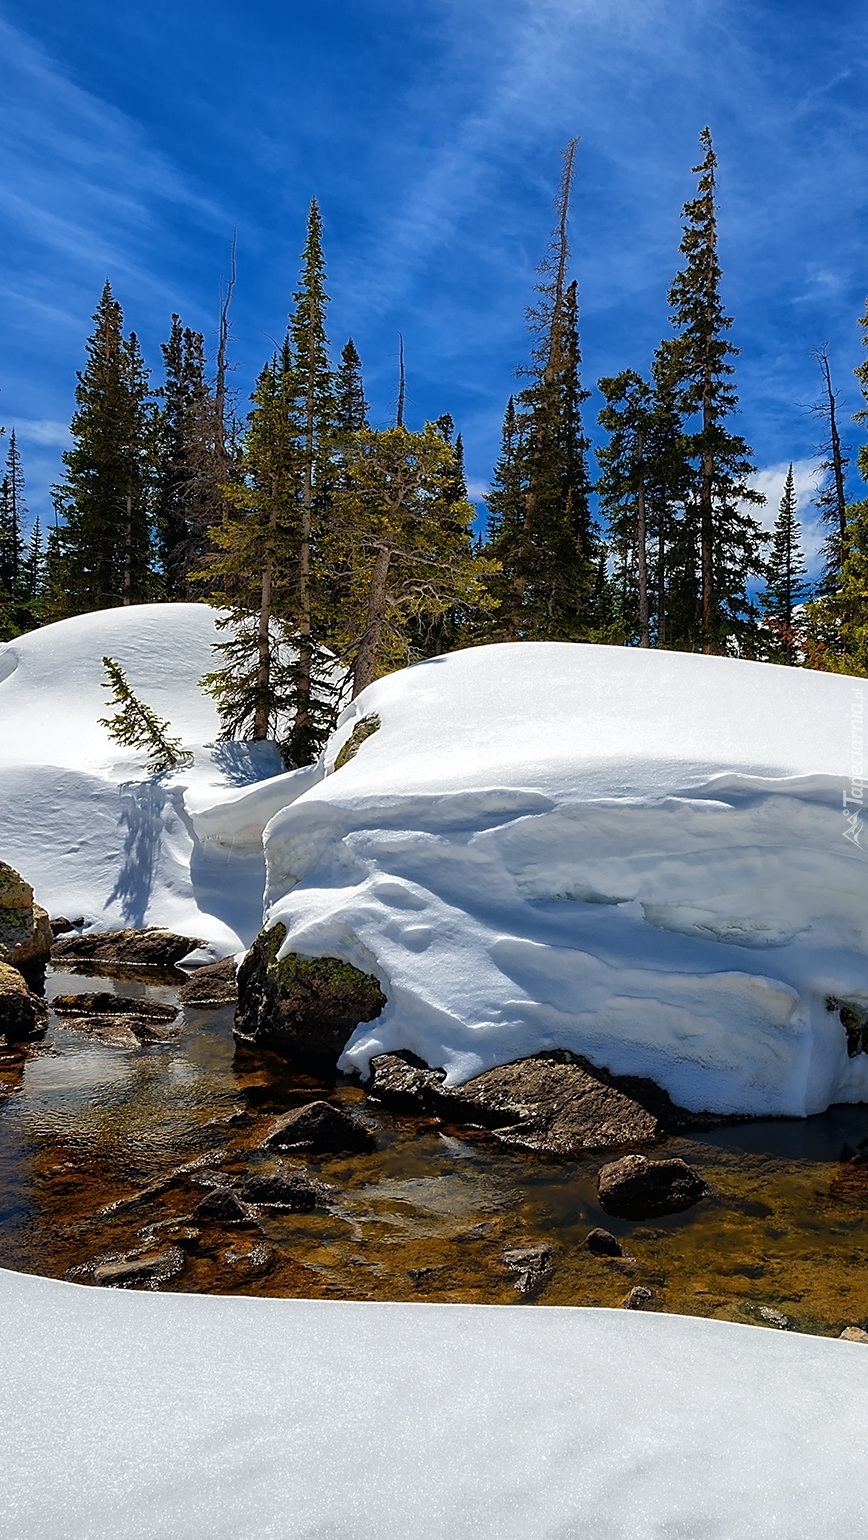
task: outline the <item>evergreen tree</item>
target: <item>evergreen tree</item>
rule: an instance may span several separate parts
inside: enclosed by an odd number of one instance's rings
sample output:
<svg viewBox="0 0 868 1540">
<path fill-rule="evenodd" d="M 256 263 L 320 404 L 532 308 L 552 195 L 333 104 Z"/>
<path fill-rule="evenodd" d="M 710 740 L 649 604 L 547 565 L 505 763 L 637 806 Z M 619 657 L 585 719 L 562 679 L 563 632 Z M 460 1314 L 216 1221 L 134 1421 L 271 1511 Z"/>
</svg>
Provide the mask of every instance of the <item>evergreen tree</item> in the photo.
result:
<svg viewBox="0 0 868 1540">
<path fill-rule="evenodd" d="M 721 273 L 717 253 L 716 159 L 709 129 L 699 135 L 704 157 L 693 173 L 699 176 L 698 196 L 684 205 L 684 230 L 680 249 L 686 264 L 674 280 L 669 296 L 676 336 L 664 343 L 658 356 L 658 383 L 673 401 L 689 430 L 685 439 L 686 458 L 693 470 L 693 488 L 687 504 L 681 542 L 685 556 L 692 546 L 698 552 L 698 609 L 695 626 L 682 624 L 679 644 L 712 653 L 752 649 L 756 615 L 747 589 L 752 574 L 761 571 L 762 530 L 746 506 L 765 501 L 747 482 L 754 469 L 748 445 L 727 426 L 738 405 L 730 359 L 739 352 L 726 337 L 733 321 L 725 314 L 720 295 Z"/>
<path fill-rule="evenodd" d="M 107 281 L 94 318 L 95 329 L 87 344 L 87 365 L 78 376 L 76 395 L 77 409 L 71 424 L 73 447 L 63 454 L 66 478 L 54 493 L 64 521 L 57 535 L 52 584 L 66 614 L 147 601 L 153 594 L 151 503 L 156 454 L 154 415 L 147 374 L 135 333 L 123 337 L 123 313 Z"/>
<path fill-rule="evenodd" d="M 793 467 L 790 463 L 775 525 L 766 572 L 766 585 L 760 597 L 765 623 L 771 634 L 769 657 L 771 661 L 793 665 L 798 662 L 801 627 L 798 622 L 797 611 L 808 596 L 807 571 L 801 547 L 800 526 L 796 516 L 797 502 L 794 485 Z"/>
<path fill-rule="evenodd" d="M 414 653 L 412 637 L 454 607 L 484 607 L 487 599 L 482 585 L 490 565 L 474 555 L 471 531 L 474 510 L 466 500 L 455 501 L 456 456 L 440 425 L 428 423 L 420 434 L 399 426 L 381 432 L 365 429 L 358 433 L 348 471 L 348 486 L 335 492 L 331 534 L 334 566 L 347 562 L 347 601 L 335 618 L 329 641 L 352 671 L 354 698 L 381 674 L 404 665 Z"/>
<path fill-rule="evenodd" d="M 335 423 L 337 431 L 341 438 L 346 438 L 368 426 L 368 404 L 365 397 L 361 361 L 352 338 L 349 338 L 341 353 L 341 362 L 335 378 Z"/>
<path fill-rule="evenodd" d="M 577 284 L 567 281 L 569 257 L 567 226 L 576 141 L 564 152 L 564 168 L 556 203 L 557 225 L 539 271 L 538 302 L 527 314 L 535 340 L 529 384 L 509 401 L 504 422 L 502 451 L 488 503 L 490 515 L 488 553 L 500 566 L 491 591 L 499 604 L 493 620 L 494 634 L 509 639 L 576 639 L 587 634 L 593 623 L 592 600 L 598 541 L 590 515 L 587 441 L 582 430 L 581 407 L 589 394 L 581 388 Z"/>
<path fill-rule="evenodd" d="M 228 612 L 217 623 L 230 634 L 218 647 L 224 666 L 205 676 L 202 685 L 216 697 L 225 737 L 250 735 L 256 740 L 280 736 L 295 707 L 295 675 L 289 646 L 297 606 L 301 536 L 300 460 L 294 395 L 295 377 L 289 341 L 262 370 L 254 392 L 242 454 L 243 481 L 227 489 L 233 512 L 211 531 L 219 552 L 208 568 L 214 585 L 212 601 Z"/>
<path fill-rule="evenodd" d="M 112 692 L 110 703 L 121 708 L 114 716 L 98 719 L 100 724 L 106 728 L 112 741 L 124 746 L 148 750 L 147 769 L 152 776 L 192 764 L 194 755 L 182 747 L 182 739 L 168 736 L 169 722 L 159 718 L 153 710 L 137 698 L 129 685 L 123 668 L 110 657 L 104 655 L 102 661 L 110 680 L 101 687 Z"/>
<path fill-rule="evenodd" d="M 839 585 L 834 593 L 824 595 L 805 606 L 806 627 L 805 662 L 811 668 L 866 677 L 868 673 L 868 499 L 848 506 L 844 560 Z"/>
<path fill-rule="evenodd" d="M 191 573 L 202 568 L 212 548 L 207 531 L 222 515 L 222 498 L 214 497 L 215 478 L 206 476 L 206 467 L 211 444 L 215 404 L 205 377 L 204 340 L 202 334 L 183 326 L 178 315 L 174 314 L 168 341 L 160 347 L 164 358 L 165 382 L 158 393 L 163 402 L 159 417 L 159 455 L 154 512 L 164 596 L 172 600 L 184 600 L 197 596 L 197 585 L 192 582 Z"/>
<path fill-rule="evenodd" d="M 822 583 L 823 591 L 832 593 L 840 582 L 845 555 L 847 516 L 845 481 L 848 459 L 843 451 L 838 424 L 838 397 L 833 388 L 827 344 L 812 354 L 820 367 L 823 384 L 823 398 L 811 409 L 823 424 L 824 436 L 819 450 L 823 458 L 818 470 L 822 483 L 814 501 L 828 530 L 823 549 L 825 566 Z"/>
<path fill-rule="evenodd" d="M 337 414 L 325 323 L 327 303 L 321 217 L 315 197 L 310 204 L 299 288 L 294 295 L 294 309 L 289 318 L 289 335 L 294 366 L 294 396 L 300 476 L 300 512 L 297 595 L 293 620 L 297 651 L 294 718 L 288 749 L 291 762 L 300 765 L 313 761 L 323 739 L 323 704 L 316 700 L 316 682 L 323 674 L 317 609 L 316 552 L 335 482 L 334 457 Z M 358 413 L 359 403 L 357 397 L 352 408 Z"/>
<path fill-rule="evenodd" d="M 20 452 L 17 445 L 16 432 L 12 428 L 7 449 L 5 473 L 0 488 L 0 587 L 10 595 L 18 594 L 25 551 L 25 543 L 23 537 L 23 524 L 27 511 L 24 499 L 24 478 Z"/>
</svg>

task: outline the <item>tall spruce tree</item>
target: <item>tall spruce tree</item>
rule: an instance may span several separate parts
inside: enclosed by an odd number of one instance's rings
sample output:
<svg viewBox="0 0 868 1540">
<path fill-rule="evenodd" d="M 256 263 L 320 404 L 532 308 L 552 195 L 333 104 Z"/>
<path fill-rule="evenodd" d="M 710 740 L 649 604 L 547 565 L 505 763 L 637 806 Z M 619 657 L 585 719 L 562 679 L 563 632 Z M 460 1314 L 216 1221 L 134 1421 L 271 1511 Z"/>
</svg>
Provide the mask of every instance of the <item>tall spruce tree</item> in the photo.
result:
<svg viewBox="0 0 868 1540">
<path fill-rule="evenodd" d="M 5 470 L 0 488 L 0 585 L 10 596 L 18 593 L 25 553 L 23 526 L 27 511 L 24 496 L 24 476 L 20 452 L 17 443 L 16 432 L 14 427 L 10 433 L 7 449 Z"/>
<path fill-rule="evenodd" d="M 365 396 L 361 360 L 352 338 L 349 338 L 342 351 L 340 365 L 335 377 L 334 387 L 335 405 L 335 426 L 340 437 L 344 439 L 368 426 L 368 404 Z"/>
<path fill-rule="evenodd" d="M 748 483 L 754 469 L 749 446 L 727 426 L 738 408 L 731 359 L 739 352 L 726 337 L 733 320 L 725 314 L 720 294 L 721 271 L 717 252 L 716 157 L 708 127 L 699 136 L 704 159 L 693 169 L 698 178 L 698 197 L 685 203 L 683 237 L 679 248 L 686 261 L 670 289 L 671 320 L 679 335 L 664 342 L 657 357 L 660 383 L 686 421 L 686 458 L 693 470 L 693 487 L 685 509 L 685 528 L 681 531 L 683 555 L 693 546 L 698 554 L 698 602 L 694 626 L 683 622 L 677 644 L 708 653 L 750 652 L 755 645 L 756 613 L 748 591 L 752 575 L 762 570 L 763 531 L 748 507 L 765 501 Z"/>
<path fill-rule="evenodd" d="M 302 254 L 299 287 L 294 296 L 294 308 L 289 317 L 289 337 L 294 368 L 293 387 L 300 480 L 300 515 L 297 594 L 294 625 L 297 652 L 294 719 L 288 747 L 289 759 L 298 766 L 314 760 L 327 729 L 330 704 L 317 698 L 317 681 L 324 677 L 321 654 L 321 627 L 318 622 L 316 554 L 335 481 L 334 457 L 337 417 L 333 376 L 330 365 L 325 322 L 328 300 L 322 238 L 322 219 L 315 197 L 309 207 L 306 242 Z"/>
<path fill-rule="evenodd" d="M 74 613 L 147 601 L 154 593 L 151 504 L 156 461 L 154 412 L 148 377 L 135 332 L 124 338 L 122 310 L 107 280 L 94 318 L 95 328 L 87 343 L 87 363 L 75 389 L 77 408 L 71 424 L 73 447 L 64 453 L 65 479 L 54 491 L 56 505 L 64 517 L 55 542 L 53 584 L 61 613 Z"/>
<path fill-rule="evenodd" d="M 226 489 L 233 512 L 211 531 L 219 553 L 209 564 L 213 601 L 225 611 L 217 626 L 229 634 L 218 646 L 223 665 L 204 677 L 203 684 L 216 698 L 225 737 L 250 736 L 255 740 L 285 736 L 295 705 L 295 675 L 289 646 L 297 607 L 301 522 L 299 475 L 298 426 L 294 412 L 294 367 L 288 339 L 262 370 L 255 389 L 242 448 L 242 481 Z"/>
<path fill-rule="evenodd" d="M 165 380 L 160 390 L 159 450 L 154 509 L 158 551 L 164 596 L 172 601 L 197 597 L 202 587 L 190 578 L 193 571 L 202 569 L 211 547 L 207 530 L 220 519 L 223 497 L 214 498 L 214 477 L 207 477 L 206 466 L 212 446 L 215 406 L 205 375 L 204 340 L 202 334 L 182 325 L 179 315 L 173 314 L 169 339 L 162 346 Z"/>
<path fill-rule="evenodd" d="M 572 140 L 565 151 L 562 177 L 555 205 L 557 223 L 539 271 L 537 302 L 527 313 L 534 340 L 529 384 L 509 401 L 504 422 L 502 451 L 488 500 L 489 515 L 488 555 L 500 566 L 491 588 L 498 607 L 493 618 L 493 634 L 505 638 L 574 640 L 587 635 L 593 624 L 593 587 L 598 543 L 590 512 L 587 446 L 580 411 L 589 394 L 581 387 L 577 284 L 568 280 L 569 249 L 567 225 L 577 140 Z"/>
<path fill-rule="evenodd" d="M 797 611 L 808 596 L 807 570 L 802 550 L 792 462 L 789 467 L 774 529 L 766 570 L 766 582 L 760 598 L 764 620 L 770 635 L 768 654 L 770 661 L 793 665 L 799 661 L 801 627 L 798 622 Z"/>
</svg>

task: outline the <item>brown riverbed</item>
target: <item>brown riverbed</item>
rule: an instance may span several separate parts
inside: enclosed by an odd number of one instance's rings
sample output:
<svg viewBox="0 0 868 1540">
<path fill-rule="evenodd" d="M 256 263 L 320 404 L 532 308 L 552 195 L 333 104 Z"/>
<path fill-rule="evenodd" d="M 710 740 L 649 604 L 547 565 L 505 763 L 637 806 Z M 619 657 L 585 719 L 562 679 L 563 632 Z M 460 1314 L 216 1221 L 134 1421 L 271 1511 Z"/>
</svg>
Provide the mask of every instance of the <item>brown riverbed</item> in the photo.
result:
<svg viewBox="0 0 868 1540">
<path fill-rule="evenodd" d="M 596 1178 L 602 1159 L 553 1160 L 507 1149 L 487 1133 L 373 1108 L 356 1084 L 329 1086 L 289 1072 L 279 1059 L 235 1051 L 229 1009 L 205 1012 L 186 1009 L 178 1038 L 137 1048 L 102 1041 L 53 1019 L 44 1040 L 15 1055 L 0 1056 L 0 1266 L 91 1283 L 93 1265 L 136 1251 L 173 1251 L 180 1270 L 157 1287 L 183 1291 L 364 1299 L 618 1306 L 635 1285 L 653 1291 L 645 1308 L 728 1319 L 831 1335 L 868 1320 L 866 1236 L 868 1165 L 851 1158 L 868 1134 L 868 1106 L 834 1108 L 820 1117 L 733 1125 L 653 1146 L 647 1154 L 680 1155 L 698 1169 L 716 1193 L 686 1213 L 642 1224 L 611 1219 L 596 1204 Z M 321 1094 L 350 1107 L 376 1134 L 376 1154 L 303 1160 L 265 1153 L 259 1146 L 274 1115 Z M 324 1207 L 309 1213 L 260 1212 L 244 1226 L 189 1218 L 211 1183 L 252 1173 L 304 1170 L 329 1187 Z M 170 975 L 117 981 L 57 973 L 48 977 L 48 996 L 105 989 L 172 1002 L 178 997 Z M 540 1288 L 521 1295 L 503 1252 L 541 1244 L 551 1248 L 551 1270 Z M 590 1255 L 584 1243 L 589 1230 L 599 1224 L 616 1234 L 632 1260 L 609 1261 Z"/>
</svg>

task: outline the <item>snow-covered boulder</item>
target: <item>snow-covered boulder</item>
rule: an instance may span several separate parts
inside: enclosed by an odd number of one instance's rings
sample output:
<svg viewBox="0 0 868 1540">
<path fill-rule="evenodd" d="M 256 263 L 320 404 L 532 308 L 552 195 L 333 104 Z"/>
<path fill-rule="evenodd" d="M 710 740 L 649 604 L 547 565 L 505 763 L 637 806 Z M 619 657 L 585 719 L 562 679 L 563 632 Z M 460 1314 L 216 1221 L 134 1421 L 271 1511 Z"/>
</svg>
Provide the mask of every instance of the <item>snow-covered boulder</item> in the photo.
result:
<svg viewBox="0 0 868 1540">
<path fill-rule="evenodd" d="M 806 1115 L 837 1101 L 868 1100 L 868 1055 L 841 1021 L 868 1020 L 868 856 L 860 843 L 862 681 L 727 659 L 564 644 L 516 644 L 478 648 L 427 661 L 375 683 L 347 711 L 326 755 L 325 776 L 266 826 L 268 923 L 287 926 L 279 956 L 337 957 L 378 978 L 389 1003 L 378 1017 L 352 1033 L 341 1063 L 366 1075 L 372 1056 L 404 1049 L 445 1070 L 448 1084 L 545 1049 L 568 1048 L 613 1073 L 650 1076 L 685 1108 L 726 1113 Z M 363 717 L 380 723 L 336 771 L 334 765 Z"/>
<path fill-rule="evenodd" d="M 316 769 L 285 776 L 274 744 L 220 744 L 217 710 L 197 681 L 214 666 L 218 613 L 205 604 L 155 604 L 113 609 L 67 619 L 0 646 L 0 857 L 28 876 L 51 915 L 80 915 L 103 930 L 157 926 L 206 940 L 201 960 L 237 952 L 250 943 L 260 923 L 263 874 L 261 835 L 266 821 L 319 773 Z M 105 654 L 120 662 L 134 691 L 158 712 L 194 756 L 193 764 L 171 775 L 148 777 L 144 753 L 115 745 L 98 719 L 110 713 L 102 659 Z"/>
</svg>

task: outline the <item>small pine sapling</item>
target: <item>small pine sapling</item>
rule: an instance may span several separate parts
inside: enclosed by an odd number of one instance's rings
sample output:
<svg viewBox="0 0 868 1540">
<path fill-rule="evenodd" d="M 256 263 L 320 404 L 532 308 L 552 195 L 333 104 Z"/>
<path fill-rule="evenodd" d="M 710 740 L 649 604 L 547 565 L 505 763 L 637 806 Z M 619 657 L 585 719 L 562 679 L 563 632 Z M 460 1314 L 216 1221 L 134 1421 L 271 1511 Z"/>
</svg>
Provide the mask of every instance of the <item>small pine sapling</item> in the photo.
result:
<svg viewBox="0 0 868 1540">
<path fill-rule="evenodd" d="M 153 710 L 135 696 L 120 665 L 110 657 L 104 656 L 102 662 L 110 679 L 101 687 L 112 692 L 111 703 L 122 708 L 113 717 L 99 718 L 99 723 L 106 728 L 112 740 L 122 746 L 148 750 L 147 769 L 152 776 L 189 765 L 193 762 L 193 754 L 182 747 L 182 739 L 168 737 L 169 722 L 160 719 Z"/>
</svg>

